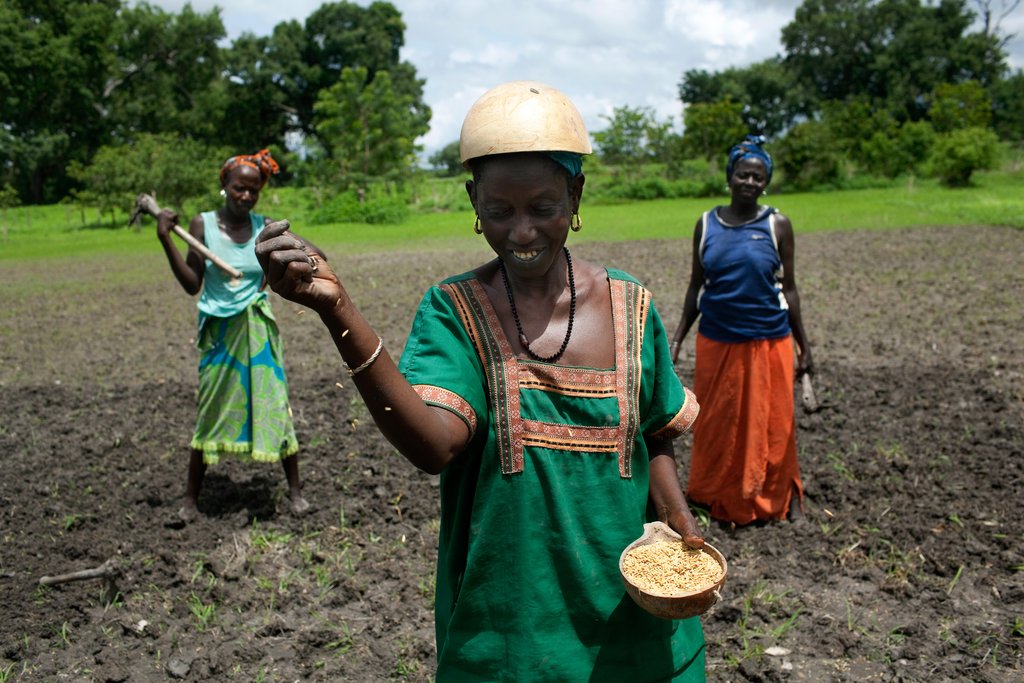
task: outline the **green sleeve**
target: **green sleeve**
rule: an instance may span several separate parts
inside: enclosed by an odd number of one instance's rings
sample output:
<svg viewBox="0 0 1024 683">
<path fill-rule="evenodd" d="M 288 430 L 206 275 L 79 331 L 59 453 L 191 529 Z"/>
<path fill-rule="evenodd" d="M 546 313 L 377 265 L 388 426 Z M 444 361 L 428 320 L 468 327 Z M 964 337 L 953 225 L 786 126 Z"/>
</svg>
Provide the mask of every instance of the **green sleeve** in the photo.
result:
<svg viewBox="0 0 1024 683">
<path fill-rule="evenodd" d="M 640 390 L 643 407 L 641 430 L 644 435 L 665 438 L 676 438 L 687 432 L 696 416 L 697 407 L 695 399 L 691 392 L 686 391 L 678 378 L 671 358 L 666 331 L 658 311 L 652 303 L 649 310 L 644 332 L 642 351 L 643 373 L 643 385 Z"/>
<path fill-rule="evenodd" d="M 478 422 L 487 416 L 486 383 L 484 371 L 467 332 L 459 318 L 448 295 L 438 287 L 432 287 L 424 296 L 419 306 L 399 364 L 399 370 L 427 403 L 450 410 L 466 422 L 472 432 L 479 428 Z"/>
</svg>

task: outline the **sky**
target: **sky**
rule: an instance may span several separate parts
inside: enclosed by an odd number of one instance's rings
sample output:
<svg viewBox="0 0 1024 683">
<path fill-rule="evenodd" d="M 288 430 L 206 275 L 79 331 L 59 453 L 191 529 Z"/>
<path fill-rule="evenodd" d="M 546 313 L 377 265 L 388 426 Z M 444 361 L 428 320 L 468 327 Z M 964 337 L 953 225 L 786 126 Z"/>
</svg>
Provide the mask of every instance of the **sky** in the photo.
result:
<svg viewBox="0 0 1024 683">
<path fill-rule="evenodd" d="M 678 129 L 682 111 L 677 92 L 684 73 L 691 69 L 717 70 L 746 66 L 781 53 L 781 29 L 790 22 L 802 0 L 508 0 L 390 0 L 402 15 L 407 29 L 401 59 L 411 63 L 424 81 L 424 100 L 432 108 L 431 131 L 419 140 L 426 156 L 458 138 L 463 118 L 475 99 L 492 87 L 510 80 L 537 80 L 562 90 L 577 106 L 589 131 L 602 130 L 615 107 L 650 107 L 662 123 L 670 119 Z M 269 36 L 277 23 L 294 19 L 302 23 L 324 0 L 190 0 L 193 10 L 205 13 L 218 6 L 230 40 L 245 32 Z M 1001 23 L 1001 34 L 1016 34 L 1005 47 L 1013 69 L 1024 68 L 1024 3 Z M 177 14 L 185 4 L 185 0 L 148 0 L 151 4 Z M 991 0 L 995 10 L 1006 0 Z"/>
</svg>

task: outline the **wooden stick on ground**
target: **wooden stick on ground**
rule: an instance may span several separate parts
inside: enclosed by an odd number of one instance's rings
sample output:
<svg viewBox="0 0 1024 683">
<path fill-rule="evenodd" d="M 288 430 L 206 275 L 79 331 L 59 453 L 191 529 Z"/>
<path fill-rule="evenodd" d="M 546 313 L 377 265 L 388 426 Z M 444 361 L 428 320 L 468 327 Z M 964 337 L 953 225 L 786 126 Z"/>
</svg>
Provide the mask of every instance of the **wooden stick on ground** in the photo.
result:
<svg viewBox="0 0 1024 683">
<path fill-rule="evenodd" d="M 115 581 L 120 575 L 120 571 L 112 559 L 109 559 L 97 567 L 54 576 L 44 576 L 39 579 L 39 585 L 56 585 L 76 581 L 99 578 L 103 579 L 103 590 L 102 595 L 104 602 L 108 605 L 113 602 L 114 598 L 118 593 Z"/>
</svg>

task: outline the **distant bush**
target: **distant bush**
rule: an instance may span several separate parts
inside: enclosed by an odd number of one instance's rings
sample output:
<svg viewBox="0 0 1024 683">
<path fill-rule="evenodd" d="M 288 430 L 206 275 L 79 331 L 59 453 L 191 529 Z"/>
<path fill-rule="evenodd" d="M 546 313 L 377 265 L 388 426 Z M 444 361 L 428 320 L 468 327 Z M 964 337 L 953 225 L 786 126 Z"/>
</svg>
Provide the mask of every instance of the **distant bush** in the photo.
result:
<svg viewBox="0 0 1024 683">
<path fill-rule="evenodd" d="M 720 195 L 725 191 L 725 182 L 721 171 L 714 165 L 703 159 L 673 159 L 665 164 L 650 163 L 632 166 L 628 176 L 618 167 L 587 163 L 584 168 L 587 178 L 584 194 L 588 201 L 615 203 L 623 201 L 706 197 Z"/>
<path fill-rule="evenodd" d="M 998 140 L 994 132 L 987 128 L 971 127 L 955 130 L 938 136 L 933 147 L 932 168 L 942 183 L 951 187 L 961 187 L 969 185 L 973 171 L 993 168 L 997 158 Z"/>
<path fill-rule="evenodd" d="M 82 185 L 82 189 L 74 193 L 74 200 L 81 205 L 97 207 L 101 212 L 131 211 L 138 192 L 152 193 L 162 207 L 178 209 L 190 198 L 213 196 L 218 189 L 218 174 L 222 160 L 231 155 L 225 148 L 209 147 L 190 139 L 167 134 L 143 134 L 130 143 L 101 147 L 87 166 L 73 162 L 67 169 L 68 175 Z"/>
<path fill-rule="evenodd" d="M 818 121 L 806 121 L 793 127 L 787 134 L 771 151 L 776 167 L 782 174 L 783 186 L 788 190 L 808 191 L 818 188 L 834 188 L 841 182 L 842 157 L 831 139 L 829 129 Z"/>
<path fill-rule="evenodd" d="M 411 206 L 416 211 L 422 213 L 471 210 L 472 207 L 465 189 L 465 180 L 469 178 L 468 172 L 463 171 L 463 177 L 426 177 L 414 183 L 411 195 Z"/>
<path fill-rule="evenodd" d="M 892 178 L 908 173 L 918 172 L 928 159 L 936 136 L 931 124 L 922 121 L 906 123 L 898 128 L 895 135 L 876 131 L 862 146 L 861 150 L 865 168 L 870 173 Z"/>
<path fill-rule="evenodd" d="M 352 190 L 333 196 L 314 210 L 309 218 L 313 223 L 319 225 L 344 222 L 366 223 L 375 225 L 382 224 L 398 224 L 404 221 L 410 214 L 408 191 L 399 190 L 395 185 L 381 184 L 371 185 L 363 192 Z"/>
</svg>

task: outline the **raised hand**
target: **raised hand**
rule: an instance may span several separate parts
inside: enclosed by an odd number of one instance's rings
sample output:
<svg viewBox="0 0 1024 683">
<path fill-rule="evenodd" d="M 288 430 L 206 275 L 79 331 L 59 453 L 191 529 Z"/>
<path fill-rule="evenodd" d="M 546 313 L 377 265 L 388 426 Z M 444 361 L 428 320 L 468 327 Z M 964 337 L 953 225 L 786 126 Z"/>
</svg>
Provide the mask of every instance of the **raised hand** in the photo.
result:
<svg viewBox="0 0 1024 683">
<path fill-rule="evenodd" d="M 287 299 L 308 307 L 320 313 L 324 313 L 334 308 L 346 295 L 339 279 L 324 257 L 300 237 L 289 231 L 290 224 L 286 219 L 268 224 L 257 237 L 255 251 L 267 281 L 272 290 Z"/>
<path fill-rule="evenodd" d="M 156 215 L 157 223 L 157 234 L 160 239 L 166 239 L 169 235 L 174 226 L 178 220 L 178 214 L 168 209 L 163 209 Z"/>
</svg>

